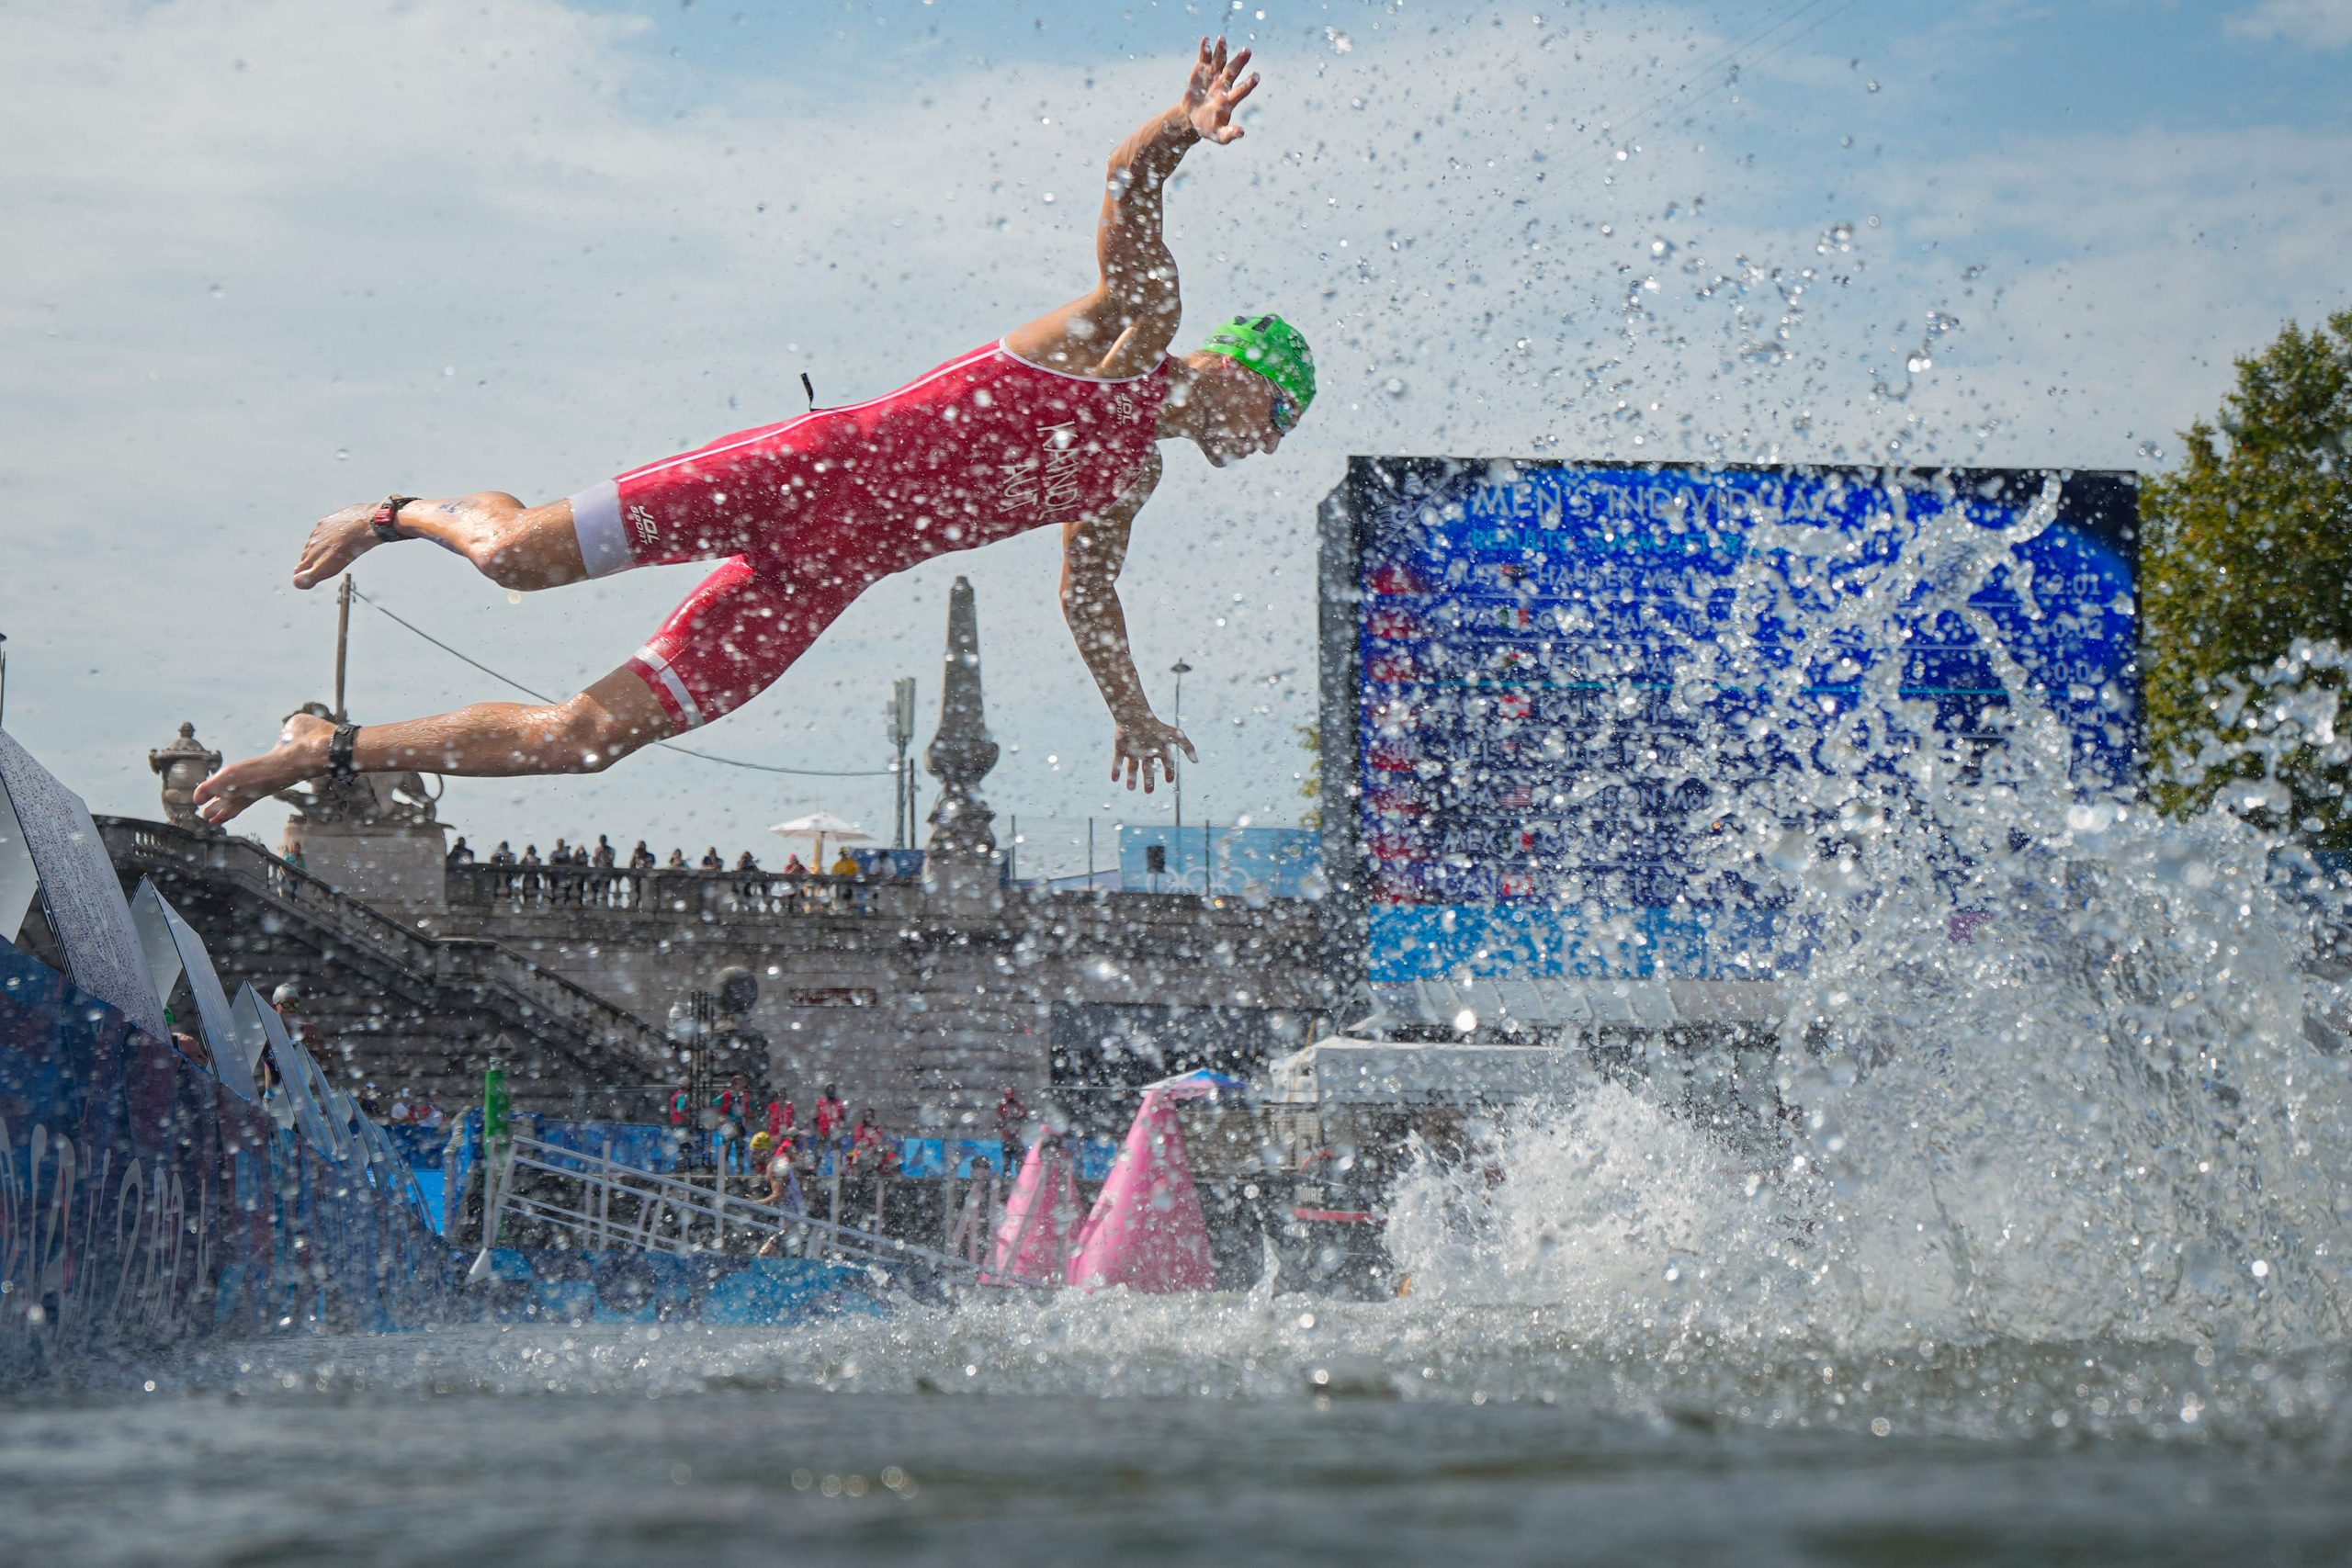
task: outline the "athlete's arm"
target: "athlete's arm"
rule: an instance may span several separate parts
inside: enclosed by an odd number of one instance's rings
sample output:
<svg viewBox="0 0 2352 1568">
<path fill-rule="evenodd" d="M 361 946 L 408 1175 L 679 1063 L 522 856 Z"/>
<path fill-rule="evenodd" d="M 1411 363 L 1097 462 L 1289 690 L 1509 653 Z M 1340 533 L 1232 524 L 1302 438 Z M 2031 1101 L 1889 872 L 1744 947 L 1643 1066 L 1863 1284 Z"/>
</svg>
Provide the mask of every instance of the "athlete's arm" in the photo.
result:
<svg viewBox="0 0 2352 1568">
<path fill-rule="evenodd" d="M 1191 146 L 1203 139 L 1225 145 L 1244 134 L 1232 112 L 1258 84 L 1257 74 L 1238 79 L 1251 51 L 1245 48 L 1228 58 L 1225 39 L 1203 39 L 1182 99 L 1139 127 L 1111 156 L 1097 237 L 1098 283 L 1088 294 L 1007 335 L 1006 344 L 1020 357 L 1074 374 L 1110 378 L 1145 374 L 1157 367 L 1172 341 L 1182 314 L 1177 265 L 1163 236 L 1162 189 Z"/>
<path fill-rule="evenodd" d="M 1159 775 L 1173 779 L 1175 750 L 1181 748 L 1189 760 L 1197 760 L 1193 745 L 1179 730 L 1156 719 L 1133 660 L 1116 581 L 1125 560 L 1133 518 L 1153 492 L 1162 471 L 1157 452 L 1151 452 L 1136 480 L 1113 506 L 1095 516 L 1065 524 L 1061 603 L 1076 644 L 1096 682 L 1115 725 L 1113 779 L 1151 793 Z"/>
</svg>

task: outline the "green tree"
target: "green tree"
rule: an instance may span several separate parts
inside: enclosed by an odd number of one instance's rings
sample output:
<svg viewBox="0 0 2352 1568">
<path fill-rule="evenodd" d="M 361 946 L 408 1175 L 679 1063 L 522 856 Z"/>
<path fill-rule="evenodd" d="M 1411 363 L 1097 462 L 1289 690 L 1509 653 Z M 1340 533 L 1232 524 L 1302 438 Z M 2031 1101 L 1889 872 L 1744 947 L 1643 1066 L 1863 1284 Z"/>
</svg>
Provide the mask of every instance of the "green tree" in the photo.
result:
<svg viewBox="0 0 2352 1568">
<path fill-rule="evenodd" d="M 2146 706 L 2156 800 L 2169 812 L 2199 809 L 2227 788 L 2227 802 L 2275 829 L 2290 828 L 2317 848 L 2352 849 L 2352 743 L 2329 720 L 2344 685 L 2342 661 L 2352 647 L 2352 310 L 2308 333 L 2291 322 L 2266 350 L 2237 361 L 2237 379 L 2213 424 L 2199 421 L 2182 434 L 2185 462 L 2177 471 L 2149 479 L 2141 491 Z"/>
</svg>

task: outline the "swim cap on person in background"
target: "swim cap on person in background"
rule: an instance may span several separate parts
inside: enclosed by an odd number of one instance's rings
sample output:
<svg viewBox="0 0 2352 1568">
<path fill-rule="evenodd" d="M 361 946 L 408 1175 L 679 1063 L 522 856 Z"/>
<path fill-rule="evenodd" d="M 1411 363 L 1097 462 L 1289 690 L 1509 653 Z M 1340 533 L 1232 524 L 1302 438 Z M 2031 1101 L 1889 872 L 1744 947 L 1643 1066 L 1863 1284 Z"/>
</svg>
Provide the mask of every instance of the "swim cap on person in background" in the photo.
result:
<svg viewBox="0 0 2352 1568">
<path fill-rule="evenodd" d="M 1265 314 L 1253 317 L 1237 316 L 1216 329 L 1203 346 L 1203 352 L 1227 355 L 1268 378 L 1290 402 L 1286 418 L 1278 399 L 1276 426 L 1286 433 L 1312 402 L 1317 389 L 1313 355 L 1303 334 L 1277 315 Z"/>
</svg>

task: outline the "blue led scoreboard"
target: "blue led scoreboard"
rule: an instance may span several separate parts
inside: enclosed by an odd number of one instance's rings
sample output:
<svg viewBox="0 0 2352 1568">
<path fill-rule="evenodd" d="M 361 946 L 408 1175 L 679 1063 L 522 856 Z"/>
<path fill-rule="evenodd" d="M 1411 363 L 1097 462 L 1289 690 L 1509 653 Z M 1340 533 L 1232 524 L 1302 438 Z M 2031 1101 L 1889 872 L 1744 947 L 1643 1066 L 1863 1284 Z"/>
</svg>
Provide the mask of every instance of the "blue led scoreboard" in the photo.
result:
<svg viewBox="0 0 2352 1568">
<path fill-rule="evenodd" d="M 2141 741 L 2134 576 L 2137 481 L 2128 473 L 1689 466 L 1359 457 L 1322 509 L 1324 824 L 1328 874 L 1362 948 L 1363 978 L 1391 983 L 1460 976 L 1756 977 L 1786 964 L 1801 946 L 1776 926 L 1774 890 L 1730 874 L 1708 840 L 1777 813 L 1791 831 L 1813 830 L 1804 770 L 1883 784 L 1923 750 L 1976 760 L 2007 744 L 2021 695 L 2063 729 L 2072 784 L 2086 792 L 2131 787 Z"/>
</svg>

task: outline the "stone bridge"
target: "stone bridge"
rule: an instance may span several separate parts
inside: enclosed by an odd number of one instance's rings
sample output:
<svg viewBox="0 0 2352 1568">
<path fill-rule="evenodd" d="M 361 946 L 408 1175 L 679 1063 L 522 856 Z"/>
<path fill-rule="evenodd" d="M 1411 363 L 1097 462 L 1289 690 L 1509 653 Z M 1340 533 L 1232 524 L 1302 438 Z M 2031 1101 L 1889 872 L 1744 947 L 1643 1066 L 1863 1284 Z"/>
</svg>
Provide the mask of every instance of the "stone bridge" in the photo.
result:
<svg viewBox="0 0 2352 1568">
<path fill-rule="evenodd" d="M 988 1109 L 1009 1084 L 1029 1100 L 1057 1085 L 1061 1100 L 1213 1062 L 1247 1070 L 1266 1055 L 1302 1043 L 1334 1002 L 1322 962 L 1320 907 L 1314 902 L 1012 888 L 981 914 L 916 884 L 779 874 L 470 865 L 448 868 L 446 908 L 415 917 L 425 931 L 492 941 L 646 1019 L 660 1019 L 729 965 L 749 969 L 762 987 L 748 1021 L 769 1036 L 774 1079 L 805 1102 L 828 1080 L 900 1127 L 948 1127 Z"/>
<path fill-rule="evenodd" d="M 922 881 L 875 881 L 775 874 L 446 863 L 445 826 L 408 775 L 373 775 L 293 791 L 283 848 L 310 870 L 198 822 L 190 792 L 220 760 L 184 725 L 178 739 L 151 753 L 170 824 L 109 818 L 103 831 L 125 883 L 151 874 L 207 941 L 231 981 L 303 981 L 310 1012 L 381 1087 L 420 1083 L 446 1105 L 473 1100 L 492 1043 L 504 1036 L 525 1107 L 646 1117 L 682 1073 L 663 1033 L 673 1010 L 738 966 L 758 979 L 760 998 L 741 1022 L 766 1040 L 771 1081 L 806 1106 L 829 1081 L 899 1131 L 972 1127 L 1011 1086 L 1034 1108 L 1048 1096 L 1091 1122 L 1114 1121 L 1131 1086 L 1199 1065 L 1249 1071 L 1268 1055 L 1306 1043 L 1337 1000 L 1321 906 L 1311 901 L 1031 889 L 1002 885 L 989 809 L 976 790 L 998 755 L 982 715 L 977 615 L 968 583 L 952 589 L 939 728 L 924 757 L 941 789 Z"/>
</svg>

